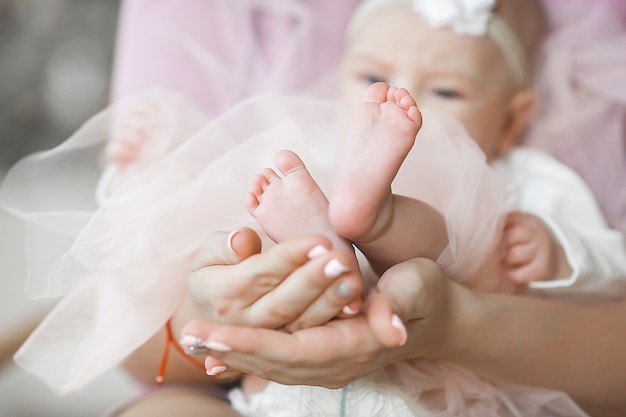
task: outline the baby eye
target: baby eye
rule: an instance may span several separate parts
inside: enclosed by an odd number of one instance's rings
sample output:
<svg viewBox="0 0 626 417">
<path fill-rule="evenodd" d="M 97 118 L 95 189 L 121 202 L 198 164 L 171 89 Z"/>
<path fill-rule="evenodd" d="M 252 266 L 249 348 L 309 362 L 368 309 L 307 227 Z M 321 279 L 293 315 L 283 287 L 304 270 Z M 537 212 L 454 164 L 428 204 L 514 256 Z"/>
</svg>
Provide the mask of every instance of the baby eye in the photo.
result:
<svg viewBox="0 0 626 417">
<path fill-rule="evenodd" d="M 386 82 L 386 80 L 382 77 L 377 76 L 373 75 L 366 75 L 362 76 L 362 78 L 363 81 L 368 84 L 373 84 L 379 82 Z"/>
<path fill-rule="evenodd" d="M 434 89 L 433 92 L 436 96 L 447 99 L 455 99 L 462 98 L 462 94 L 456 90 L 450 89 L 438 88 L 440 89 Z"/>
</svg>

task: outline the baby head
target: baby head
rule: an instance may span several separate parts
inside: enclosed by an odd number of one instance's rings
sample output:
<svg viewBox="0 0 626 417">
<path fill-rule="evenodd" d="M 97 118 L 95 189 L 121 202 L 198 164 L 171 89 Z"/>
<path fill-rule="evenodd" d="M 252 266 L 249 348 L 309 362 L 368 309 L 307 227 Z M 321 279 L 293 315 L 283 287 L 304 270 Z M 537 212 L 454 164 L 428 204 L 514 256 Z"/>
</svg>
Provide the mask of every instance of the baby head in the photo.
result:
<svg viewBox="0 0 626 417">
<path fill-rule="evenodd" d="M 534 61 L 545 32 L 545 22 L 541 7 L 533 0 L 498 0 L 466 0 L 365 0 L 357 9 L 348 30 L 348 40 L 340 68 L 340 98 L 349 103 L 358 102 L 367 86 L 373 82 L 384 81 L 392 85 L 405 88 L 414 96 L 420 108 L 431 108 L 451 114 L 459 119 L 489 159 L 506 154 L 518 141 L 532 113 L 534 98 L 530 81 Z"/>
</svg>

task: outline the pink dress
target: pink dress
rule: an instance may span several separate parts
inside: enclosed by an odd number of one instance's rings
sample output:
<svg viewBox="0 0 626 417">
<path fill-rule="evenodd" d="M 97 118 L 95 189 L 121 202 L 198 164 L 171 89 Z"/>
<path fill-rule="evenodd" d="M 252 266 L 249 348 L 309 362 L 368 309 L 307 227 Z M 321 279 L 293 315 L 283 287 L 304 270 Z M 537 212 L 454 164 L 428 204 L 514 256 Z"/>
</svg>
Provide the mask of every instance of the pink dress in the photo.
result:
<svg viewBox="0 0 626 417">
<path fill-rule="evenodd" d="M 113 78 L 112 94 L 115 101 L 135 95 L 154 87 L 182 93 L 209 117 L 213 118 L 245 98 L 262 93 L 305 93 L 315 95 L 327 95 L 334 71 L 344 45 L 345 28 L 353 10 L 360 0 L 243 0 L 231 1 L 209 0 L 123 0 Z"/>
</svg>

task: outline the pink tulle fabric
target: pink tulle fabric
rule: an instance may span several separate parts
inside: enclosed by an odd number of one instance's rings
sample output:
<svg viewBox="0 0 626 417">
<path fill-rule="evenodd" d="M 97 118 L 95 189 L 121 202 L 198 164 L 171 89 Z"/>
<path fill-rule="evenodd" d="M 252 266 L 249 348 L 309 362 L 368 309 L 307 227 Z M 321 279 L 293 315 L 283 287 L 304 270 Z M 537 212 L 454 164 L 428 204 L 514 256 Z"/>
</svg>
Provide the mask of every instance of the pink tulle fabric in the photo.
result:
<svg viewBox="0 0 626 417">
<path fill-rule="evenodd" d="M 591 1 L 587 0 L 544 0 L 552 30 L 547 40 L 538 68 L 535 86 L 538 96 L 538 107 L 525 143 L 546 150 L 577 171 L 593 191 L 610 224 L 626 234 L 626 53 L 626 3 L 618 0 Z"/>
<path fill-rule="evenodd" d="M 15 360 L 61 393 L 74 391 L 119 362 L 163 326 L 185 294 L 190 261 L 206 234 L 215 230 L 230 230 L 242 226 L 259 227 L 242 204 L 253 175 L 266 166 L 272 166 L 273 156 L 279 149 L 291 149 L 300 155 L 324 191 L 329 192 L 352 112 L 335 101 L 283 96 L 260 96 L 244 101 L 200 129 L 163 158 L 123 179 L 98 207 L 93 195 L 100 178 L 98 163 L 120 106 L 134 107 L 146 100 L 170 106 L 171 121 L 188 124 L 191 105 L 179 96 L 160 91 L 155 91 L 121 102 L 91 120 L 69 140 L 57 148 L 23 159 L 8 173 L 0 193 L 1 204 L 28 223 L 27 241 L 31 267 L 26 291 L 32 296 L 66 295 L 19 351 Z M 424 125 L 394 184 L 395 192 L 424 200 L 446 215 L 450 244 L 439 262 L 445 270 L 460 280 L 477 270 L 496 244 L 506 206 L 506 187 L 486 164 L 484 155 L 456 121 L 444 115 L 424 111 Z"/>
<path fill-rule="evenodd" d="M 90 121 L 75 136 L 58 148 L 20 161 L 7 175 L 0 197 L 3 205 L 27 221 L 30 260 L 40 269 L 31 269 L 27 289 L 31 295 L 66 295 L 19 351 L 15 359 L 24 367 L 44 379 L 52 388 L 63 393 L 76 390 L 123 359 L 158 330 L 172 314 L 185 292 L 190 260 L 208 232 L 245 226 L 258 227 L 242 204 L 252 176 L 264 167 L 272 166 L 273 154 L 282 148 L 297 151 L 325 192 L 330 188 L 351 112 L 335 102 L 305 98 L 261 96 L 241 103 L 201 129 L 164 158 L 131 177 L 97 207 L 94 202 L 94 188 L 99 179 L 97 163 L 117 110 L 117 105 Z M 425 112 L 426 123 L 393 188 L 399 193 L 423 199 L 447 215 L 452 242 L 442 263 L 450 272 L 476 270 L 496 240 L 498 221 L 505 209 L 505 188 L 485 163 L 483 154 L 459 125 L 445 116 Z M 181 101 L 167 93 L 151 92 L 148 98 L 172 105 Z M 187 122 L 188 106 L 181 106 L 176 121 Z M 135 106 L 143 96 L 122 105 Z M 50 263 L 39 264 L 40 259 L 47 257 Z M 431 155 L 444 155 L 442 160 Z"/>
</svg>

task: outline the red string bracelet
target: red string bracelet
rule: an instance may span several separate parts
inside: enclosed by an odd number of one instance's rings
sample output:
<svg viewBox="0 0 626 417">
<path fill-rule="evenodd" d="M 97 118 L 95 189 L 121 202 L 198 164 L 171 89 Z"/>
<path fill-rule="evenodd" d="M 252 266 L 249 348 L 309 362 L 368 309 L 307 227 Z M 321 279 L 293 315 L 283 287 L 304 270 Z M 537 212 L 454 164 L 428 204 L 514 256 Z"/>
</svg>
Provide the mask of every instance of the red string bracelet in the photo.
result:
<svg viewBox="0 0 626 417">
<path fill-rule="evenodd" d="M 186 354 L 184 350 L 172 336 L 171 323 L 169 319 L 165 324 L 166 337 L 166 341 L 164 351 L 162 357 L 158 374 L 156 378 L 156 382 L 159 386 L 163 384 L 169 356 L 170 348 L 172 346 L 186 359 L 194 365 L 204 371 L 205 369 L 204 363 L 201 362 L 190 356 Z"/>
</svg>

